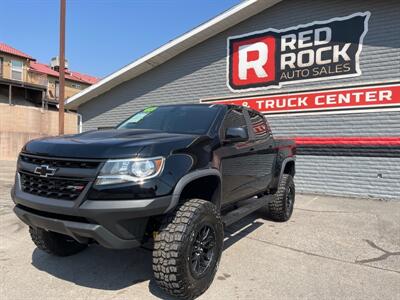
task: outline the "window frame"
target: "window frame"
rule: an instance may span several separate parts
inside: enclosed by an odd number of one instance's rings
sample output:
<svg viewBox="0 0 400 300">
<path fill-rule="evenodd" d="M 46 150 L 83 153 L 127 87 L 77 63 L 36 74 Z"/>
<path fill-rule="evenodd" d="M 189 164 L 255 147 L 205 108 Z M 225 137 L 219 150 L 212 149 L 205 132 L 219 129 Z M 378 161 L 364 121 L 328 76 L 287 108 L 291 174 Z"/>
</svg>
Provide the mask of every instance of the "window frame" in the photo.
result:
<svg viewBox="0 0 400 300">
<path fill-rule="evenodd" d="M 11 61 L 11 66 L 10 70 L 11 76 L 9 77 L 13 80 L 19 81 L 23 81 L 24 80 L 23 75 L 23 69 L 24 63 L 22 61 L 13 59 Z M 13 73 L 16 72 L 20 72 L 21 76 L 21 79 L 17 79 L 13 77 Z M 13 62 L 17 62 L 21 63 L 21 66 L 17 68 L 15 66 Z"/>
</svg>

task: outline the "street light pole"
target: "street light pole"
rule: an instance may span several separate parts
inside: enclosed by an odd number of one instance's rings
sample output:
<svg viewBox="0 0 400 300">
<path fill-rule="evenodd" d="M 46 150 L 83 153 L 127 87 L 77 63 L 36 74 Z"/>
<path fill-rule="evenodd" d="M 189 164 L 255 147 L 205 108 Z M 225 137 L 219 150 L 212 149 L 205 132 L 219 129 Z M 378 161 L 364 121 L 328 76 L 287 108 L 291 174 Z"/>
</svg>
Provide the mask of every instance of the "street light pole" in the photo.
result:
<svg viewBox="0 0 400 300">
<path fill-rule="evenodd" d="M 65 85 L 65 26 L 66 4 L 66 0 L 60 0 L 60 28 L 59 61 L 60 62 L 59 67 L 59 83 L 60 81 L 59 90 L 59 135 L 64 134 L 64 107 Z"/>
</svg>

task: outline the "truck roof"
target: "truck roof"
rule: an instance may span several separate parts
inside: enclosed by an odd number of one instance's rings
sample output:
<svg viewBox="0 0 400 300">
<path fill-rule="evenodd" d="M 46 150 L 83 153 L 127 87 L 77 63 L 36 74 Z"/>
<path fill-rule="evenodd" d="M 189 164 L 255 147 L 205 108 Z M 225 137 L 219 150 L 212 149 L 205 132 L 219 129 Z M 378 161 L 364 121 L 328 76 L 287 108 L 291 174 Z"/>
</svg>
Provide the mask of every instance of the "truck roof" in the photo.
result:
<svg viewBox="0 0 400 300">
<path fill-rule="evenodd" d="M 165 107 L 182 106 L 212 106 L 227 107 L 228 109 L 231 108 L 240 107 L 244 107 L 242 106 L 230 104 L 226 104 L 220 103 L 216 104 L 212 103 L 209 104 L 205 103 L 191 103 L 189 104 L 173 104 L 161 105 L 157 105 L 157 107 Z"/>
</svg>

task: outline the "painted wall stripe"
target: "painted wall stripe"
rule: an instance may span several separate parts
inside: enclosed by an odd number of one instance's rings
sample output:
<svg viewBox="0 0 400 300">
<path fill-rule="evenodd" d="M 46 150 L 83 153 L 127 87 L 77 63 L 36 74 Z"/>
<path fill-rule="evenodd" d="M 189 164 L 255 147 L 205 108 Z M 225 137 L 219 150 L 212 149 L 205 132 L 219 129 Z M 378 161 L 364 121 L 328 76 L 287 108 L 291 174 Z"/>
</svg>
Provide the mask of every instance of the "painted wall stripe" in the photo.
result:
<svg viewBox="0 0 400 300">
<path fill-rule="evenodd" d="M 299 145 L 368 145 L 373 145 L 380 146 L 378 145 L 391 146 L 400 146 L 400 136 L 398 137 L 295 137 L 296 144 Z"/>
</svg>

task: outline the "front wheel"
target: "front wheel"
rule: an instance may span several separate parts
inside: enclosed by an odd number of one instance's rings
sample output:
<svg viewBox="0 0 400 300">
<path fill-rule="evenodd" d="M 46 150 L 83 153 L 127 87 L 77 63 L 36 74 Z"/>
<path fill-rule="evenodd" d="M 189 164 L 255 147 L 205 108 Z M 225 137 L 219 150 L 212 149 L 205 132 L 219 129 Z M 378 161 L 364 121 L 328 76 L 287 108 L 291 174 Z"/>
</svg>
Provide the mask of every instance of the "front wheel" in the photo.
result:
<svg viewBox="0 0 400 300">
<path fill-rule="evenodd" d="M 216 207 L 210 202 L 199 199 L 193 199 L 188 201 L 179 207 L 172 213 L 164 218 L 160 231 L 155 238 L 153 256 L 153 268 L 155 279 L 158 285 L 169 294 L 178 297 L 186 299 L 193 299 L 200 295 L 209 287 L 213 280 L 217 270 L 223 247 L 223 225 L 219 214 Z"/>
<path fill-rule="evenodd" d="M 272 220 L 280 222 L 284 222 L 289 220 L 292 214 L 294 208 L 295 196 L 295 186 L 293 178 L 290 174 L 283 174 L 283 175 L 279 184 L 277 192 L 273 195 L 273 199 L 268 205 L 269 216 Z"/>
</svg>

